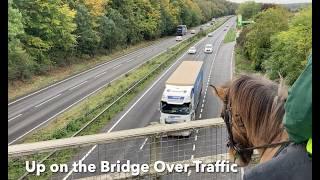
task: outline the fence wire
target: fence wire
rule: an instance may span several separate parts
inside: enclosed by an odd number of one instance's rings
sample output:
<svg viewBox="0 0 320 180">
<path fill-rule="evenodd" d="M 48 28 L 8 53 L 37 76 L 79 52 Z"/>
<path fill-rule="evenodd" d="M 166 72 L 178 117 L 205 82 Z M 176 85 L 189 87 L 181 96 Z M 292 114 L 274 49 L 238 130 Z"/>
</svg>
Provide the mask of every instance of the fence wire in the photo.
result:
<svg viewBox="0 0 320 180">
<path fill-rule="evenodd" d="M 192 162 L 198 160 L 208 163 L 214 164 L 217 160 L 228 160 L 226 141 L 227 132 L 225 126 L 219 126 L 185 130 L 181 132 L 156 134 L 151 136 L 144 136 L 124 139 L 88 147 L 59 150 L 52 156 L 42 163 L 46 165 L 46 171 L 39 176 L 34 173 L 28 175 L 23 179 L 52 179 L 56 180 L 67 179 L 92 179 L 96 180 L 111 179 L 166 179 L 170 180 L 177 179 L 201 179 L 236 180 L 241 179 L 241 170 L 239 166 L 235 169 L 239 172 L 196 172 L 196 166 Z M 148 172 L 137 175 L 132 175 L 132 173 L 102 172 L 100 171 L 106 168 L 101 165 L 101 162 L 108 162 L 111 164 L 126 164 L 129 159 L 130 164 L 147 164 L 151 167 Z M 168 165 L 185 164 L 191 165 L 186 172 L 171 172 L 165 171 L 160 173 L 152 170 L 153 166 L 156 161 L 161 161 Z M 72 163 L 77 162 L 82 159 L 81 163 L 86 165 L 81 169 L 86 171 L 89 164 L 94 164 L 96 168 L 94 172 L 79 172 L 71 171 L 72 167 Z M 10 158 L 8 163 L 15 163 L 35 160 L 37 157 L 46 155 L 46 153 L 42 153 L 35 156 L 35 155 Z M 61 164 L 65 163 L 68 164 L 68 172 L 64 173 L 57 172 L 53 174 L 48 167 L 54 163 Z M 12 171 L 23 171 L 25 168 L 25 162 L 23 165 Z M 188 136 L 176 136 L 190 131 L 192 133 Z M 17 177 L 9 176 L 9 179 L 18 179 Z"/>
</svg>

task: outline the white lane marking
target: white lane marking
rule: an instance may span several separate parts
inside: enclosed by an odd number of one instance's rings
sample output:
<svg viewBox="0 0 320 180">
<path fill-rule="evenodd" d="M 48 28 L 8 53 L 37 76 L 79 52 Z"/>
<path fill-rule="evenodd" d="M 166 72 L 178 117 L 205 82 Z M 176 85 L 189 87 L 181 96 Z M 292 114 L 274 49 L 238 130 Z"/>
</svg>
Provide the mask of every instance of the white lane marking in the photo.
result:
<svg viewBox="0 0 320 180">
<path fill-rule="evenodd" d="M 103 72 L 95 76 L 94 78 L 97 78 L 106 73 L 108 72 L 106 71 L 104 72 Z"/>
<path fill-rule="evenodd" d="M 202 115 L 200 112 L 199 119 L 201 119 Z"/>
<path fill-rule="evenodd" d="M 203 104 L 205 101 L 205 99 L 203 99 Z"/>
<path fill-rule="evenodd" d="M 195 141 L 197 141 L 197 135 L 195 135 Z"/>
<path fill-rule="evenodd" d="M 116 122 L 107 132 L 108 133 L 112 131 L 119 123 L 131 110 L 153 87 L 170 71 L 172 67 L 178 63 L 180 59 L 182 59 L 187 53 L 186 51 L 185 53 L 181 55 L 181 57 L 177 59 L 175 63 L 170 66 L 149 88 L 149 89 L 146 90 L 136 102 L 132 105 L 131 106 Z M 81 160 L 85 160 L 86 157 L 91 154 L 91 152 L 95 149 L 97 145 L 95 145 L 95 146 L 91 148 Z M 73 173 L 74 169 L 73 169 L 62 179 L 65 180 Z M 199 41 L 199 42 L 194 45 L 196 45 L 205 39 L 204 37 L 203 39 Z"/>
<path fill-rule="evenodd" d="M 197 133 L 200 131 L 197 129 L 196 132 Z"/>
<path fill-rule="evenodd" d="M 194 159 L 194 155 L 193 156 L 192 154 L 191 159 Z"/>
<path fill-rule="evenodd" d="M 202 104 L 201 108 L 205 107 L 204 106 L 204 104 Z"/>
<path fill-rule="evenodd" d="M 8 120 L 8 122 L 9 122 L 21 116 L 23 114 L 20 114 Z"/>
<path fill-rule="evenodd" d="M 233 73 L 233 58 L 234 50 L 234 46 L 232 49 L 231 62 L 231 66 L 230 75 L 230 79 L 232 79 Z"/>
<path fill-rule="evenodd" d="M 72 90 L 86 83 L 87 82 L 89 81 L 85 81 L 77 85 L 72 87 L 69 89 L 67 90 Z"/>
<path fill-rule="evenodd" d="M 201 112 L 202 114 L 203 110 L 202 108 L 200 112 Z"/>
<path fill-rule="evenodd" d="M 193 144 L 193 151 L 195 151 L 195 144 Z"/>
<path fill-rule="evenodd" d="M 240 175 L 241 179 L 243 179 L 244 173 L 244 168 L 242 166 L 240 169 Z"/>
<path fill-rule="evenodd" d="M 188 176 L 192 175 L 191 174 L 191 170 L 188 171 Z"/>
<path fill-rule="evenodd" d="M 122 65 L 123 64 L 119 64 L 115 66 L 111 69 L 116 69 Z"/>
<path fill-rule="evenodd" d="M 129 59 L 131 60 L 127 60 L 126 62 L 130 62 L 134 60 L 135 59 Z"/>
<path fill-rule="evenodd" d="M 143 143 L 139 149 L 142 150 L 148 139 L 149 138 L 146 138 Z"/>
<path fill-rule="evenodd" d="M 34 107 L 38 107 L 37 108 L 50 101 L 60 96 L 62 94 L 59 94 L 55 96 L 37 105 Z"/>
</svg>

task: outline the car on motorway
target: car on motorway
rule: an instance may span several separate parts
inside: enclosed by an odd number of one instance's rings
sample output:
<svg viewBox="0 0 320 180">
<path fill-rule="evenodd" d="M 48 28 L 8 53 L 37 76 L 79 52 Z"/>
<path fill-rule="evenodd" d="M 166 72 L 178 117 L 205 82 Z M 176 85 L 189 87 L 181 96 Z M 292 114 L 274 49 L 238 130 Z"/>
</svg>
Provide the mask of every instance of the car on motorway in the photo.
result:
<svg viewBox="0 0 320 180">
<path fill-rule="evenodd" d="M 228 30 L 226 29 L 225 27 L 224 31 Z"/>
<path fill-rule="evenodd" d="M 191 34 L 195 34 L 197 32 L 195 30 L 191 30 L 190 32 Z"/>
<path fill-rule="evenodd" d="M 197 51 L 195 47 L 194 46 L 192 47 L 188 50 L 188 54 L 196 54 L 196 50 Z"/>
<path fill-rule="evenodd" d="M 208 37 L 212 37 L 213 35 L 214 34 L 210 33 L 209 32 Z"/>
<path fill-rule="evenodd" d="M 206 44 L 205 47 L 204 52 L 207 53 L 212 53 L 213 51 L 213 45 L 211 44 Z"/>
<path fill-rule="evenodd" d="M 182 41 L 182 36 L 176 36 L 176 41 Z"/>
</svg>

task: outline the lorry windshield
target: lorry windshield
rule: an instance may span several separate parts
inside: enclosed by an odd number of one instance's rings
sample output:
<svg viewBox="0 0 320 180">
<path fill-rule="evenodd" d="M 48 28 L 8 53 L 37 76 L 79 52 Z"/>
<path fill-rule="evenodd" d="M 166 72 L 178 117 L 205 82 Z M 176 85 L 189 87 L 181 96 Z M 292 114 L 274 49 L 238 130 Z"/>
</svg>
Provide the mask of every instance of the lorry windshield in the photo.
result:
<svg viewBox="0 0 320 180">
<path fill-rule="evenodd" d="M 171 114 L 175 114 L 186 115 L 190 114 L 190 108 L 191 110 L 190 103 L 185 103 L 181 105 L 169 104 L 165 102 L 161 101 L 161 112 Z"/>
</svg>

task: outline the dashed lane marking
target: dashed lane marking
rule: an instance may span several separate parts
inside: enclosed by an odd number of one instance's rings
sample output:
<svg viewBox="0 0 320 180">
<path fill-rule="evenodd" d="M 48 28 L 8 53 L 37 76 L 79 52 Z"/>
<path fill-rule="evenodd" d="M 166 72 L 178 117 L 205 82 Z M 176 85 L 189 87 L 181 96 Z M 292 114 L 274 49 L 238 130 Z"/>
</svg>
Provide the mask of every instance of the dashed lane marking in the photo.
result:
<svg viewBox="0 0 320 180">
<path fill-rule="evenodd" d="M 94 77 L 97 78 L 106 73 L 106 71 L 104 72 L 99 74 Z"/>
<path fill-rule="evenodd" d="M 62 94 L 59 94 L 55 96 L 37 105 L 34 107 L 39 107 L 48 102 L 60 96 Z"/>
<path fill-rule="evenodd" d="M 70 90 L 72 90 L 86 83 L 87 82 L 89 81 L 85 81 L 69 89 Z"/>
<path fill-rule="evenodd" d="M 111 69 L 116 69 L 122 65 L 123 64 L 119 64 L 115 66 Z"/>
<path fill-rule="evenodd" d="M 23 115 L 21 114 L 18 115 L 8 120 L 8 122 L 9 122 Z"/>
</svg>

